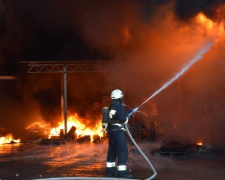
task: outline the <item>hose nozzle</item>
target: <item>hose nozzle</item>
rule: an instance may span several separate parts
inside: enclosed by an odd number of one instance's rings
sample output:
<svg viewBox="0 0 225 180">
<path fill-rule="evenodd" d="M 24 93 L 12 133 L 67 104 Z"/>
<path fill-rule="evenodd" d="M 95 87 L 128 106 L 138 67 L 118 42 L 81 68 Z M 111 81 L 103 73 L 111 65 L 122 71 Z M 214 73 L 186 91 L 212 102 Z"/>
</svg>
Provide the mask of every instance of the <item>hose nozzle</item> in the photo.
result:
<svg viewBox="0 0 225 180">
<path fill-rule="evenodd" d="M 132 113 L 135 114 L 138 109 L 138 107 L 137 107 L 133 109 L 132 108 Z"/>
<path fill-rule="evenodd" d="M 135 113 L 138 109 L 139 108 L 134 108 L 134 109 L 127 111 L 127 115 L 128 119 L 134 114 L 135 114 Z"/>
<path fill-rule="evenodd" d="M 128 112 L 128 116 L 130 116 L 134 114 L 135 114 L 135 113 L 138 109 L 139 108 L 135 108 L 129 111 Z"/>
</svg>

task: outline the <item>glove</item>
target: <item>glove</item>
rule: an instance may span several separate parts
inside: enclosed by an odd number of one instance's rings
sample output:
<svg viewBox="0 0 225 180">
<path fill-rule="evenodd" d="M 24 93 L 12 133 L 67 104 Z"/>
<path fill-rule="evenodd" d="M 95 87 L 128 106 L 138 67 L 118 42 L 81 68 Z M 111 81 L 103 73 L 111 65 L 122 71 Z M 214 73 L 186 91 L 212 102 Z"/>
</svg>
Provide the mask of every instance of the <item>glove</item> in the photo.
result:
<svg viewBox="0 0 225 180">
<path fill-rule="evenodd" d="M 133 110 L 130 110 L 126 112 L 126 115 L 128 119 L 129 121 L 131 117 L 134 113 L 134 111 Z"/>
</svg>

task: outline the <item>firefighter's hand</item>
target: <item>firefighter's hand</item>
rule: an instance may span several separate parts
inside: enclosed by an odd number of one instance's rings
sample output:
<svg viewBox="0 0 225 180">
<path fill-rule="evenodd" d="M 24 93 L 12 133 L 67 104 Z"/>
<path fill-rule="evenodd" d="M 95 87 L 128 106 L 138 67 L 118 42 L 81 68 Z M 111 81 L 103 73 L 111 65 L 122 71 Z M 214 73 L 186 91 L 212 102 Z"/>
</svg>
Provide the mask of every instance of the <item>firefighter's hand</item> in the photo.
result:
<svg viewBox="0 0 225 180">
<path fill-rule="evenodd" d="M 131 110 L 130 110 L 126 112 L 126 117 L 127 115 L 128 120 L 130 120 L 131 116 L 135 113 Z"/>
</svg>

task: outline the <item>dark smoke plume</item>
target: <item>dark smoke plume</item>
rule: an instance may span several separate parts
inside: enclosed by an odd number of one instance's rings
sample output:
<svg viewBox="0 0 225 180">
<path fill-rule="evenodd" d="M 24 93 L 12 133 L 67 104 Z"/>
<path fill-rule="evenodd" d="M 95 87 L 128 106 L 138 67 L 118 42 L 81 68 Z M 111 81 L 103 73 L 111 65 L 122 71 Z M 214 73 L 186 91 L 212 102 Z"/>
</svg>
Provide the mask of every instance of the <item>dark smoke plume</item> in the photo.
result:
<svg viewBox="0 0 225 180">
<path fill-rule="evenodd" d="M 208 18 L 213 19 L 217 16 L 217 9 L 222 5 L 224 5 L 225 1 L 223 0 L 184 0 L 176 0 L 175 3 L 175 7 L 174 11 L 176 16 L 180 19 L 182 20 L 186 20 L 195 17 L 199 12 L 203 12 Z"/>
</svg>

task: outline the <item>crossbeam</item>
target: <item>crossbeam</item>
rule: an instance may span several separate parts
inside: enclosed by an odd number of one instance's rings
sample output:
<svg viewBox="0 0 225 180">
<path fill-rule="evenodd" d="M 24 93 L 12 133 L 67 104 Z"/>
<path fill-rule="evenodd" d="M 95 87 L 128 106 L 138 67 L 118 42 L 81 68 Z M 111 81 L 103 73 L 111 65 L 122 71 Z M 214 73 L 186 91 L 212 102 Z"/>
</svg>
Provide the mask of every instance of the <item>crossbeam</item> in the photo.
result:
<svg viewBox="0 0 225 180">
<path fill-rule="evenodd" d="M 68 73 L 83 72 L 113 72 L 112 67 L 113 67 L 112 64 L 109 63 L 105 61 L 45 61 L 35 62 L 31 62 L 27 61 L 29 62 L 20 62 L 23 63 L 27 63 L 27 64 L 29 68 L 27 72 L 30 73 L 64 73 L 66 66 L 66 70 Z"/>
<path fill-rule="evenodd" d="M 113 68 L 112 64 L 107 61 L 103 61 L 98 60 L 100 61 L 23 61 L 19 62 L 22 63 L 26 64 L 29 68 L 27 72 L 28 73 L 63 73 L 63 97 L 64 117 L 64 131 L 66 136 L 67 134 L 67 73 L 93 72 L 113 72 Z"/>
</svg>

